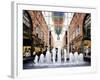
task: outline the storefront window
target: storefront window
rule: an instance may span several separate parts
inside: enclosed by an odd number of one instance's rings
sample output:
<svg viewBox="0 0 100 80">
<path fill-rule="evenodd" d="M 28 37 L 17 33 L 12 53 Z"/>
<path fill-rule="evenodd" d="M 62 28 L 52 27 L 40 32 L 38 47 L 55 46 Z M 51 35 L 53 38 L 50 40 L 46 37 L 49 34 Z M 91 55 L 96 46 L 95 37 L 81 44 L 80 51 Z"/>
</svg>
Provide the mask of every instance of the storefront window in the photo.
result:
<svg viewBox="0 0 100 80">
<path fill-rule="evenodd" d="M 23 10 L 23 52 L 24 52 L 23 56 L 27 55 L 25 56 L 27 57 L 31 56 L 31 50 L 32 38 L 31 33 L 32 35 L 32 23 L 31 18 L 28 12 L 29 11 Z"/>
<path fill-rule="evenodd" d="M 90 40 L 91 38 L 91 29 L 90 31 L 91 25 L 91 21 L 90 14 L 87 14 L 85 19 L 84 26 L 84 37 L 86 40 Z"/>
</svg>

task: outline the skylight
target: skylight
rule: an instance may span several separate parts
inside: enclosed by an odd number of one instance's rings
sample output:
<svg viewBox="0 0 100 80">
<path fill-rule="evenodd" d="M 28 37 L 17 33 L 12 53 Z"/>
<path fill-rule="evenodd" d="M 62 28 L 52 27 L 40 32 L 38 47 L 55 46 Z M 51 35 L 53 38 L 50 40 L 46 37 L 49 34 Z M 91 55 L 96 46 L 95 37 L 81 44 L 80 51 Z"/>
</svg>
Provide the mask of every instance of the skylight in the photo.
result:
<svg viewBox="0 0 100 80">
<path fill-rule="evenodd" d="M 47 11 L 49 12 L 46 11 L 42 11 L 42 13 L 47 25 L 48 25 L 48 29 L 52 32 L 52 34 L 54 41 L 57 41 L 57 34 L 55 32 L 54 26 L 52 18 L 52 12 Z M 61 33 L 60 36 L 60 40 L 58 41 L 62 41 L 63 36 L 64 38 L 65 31 L 69 30 L 68 29 L 68 25 L 69 26 L 74 14 L 75 13 L 69 12 L 65 12 L 64 15 L 65 15 L 63 28 Z"/>
</svg>

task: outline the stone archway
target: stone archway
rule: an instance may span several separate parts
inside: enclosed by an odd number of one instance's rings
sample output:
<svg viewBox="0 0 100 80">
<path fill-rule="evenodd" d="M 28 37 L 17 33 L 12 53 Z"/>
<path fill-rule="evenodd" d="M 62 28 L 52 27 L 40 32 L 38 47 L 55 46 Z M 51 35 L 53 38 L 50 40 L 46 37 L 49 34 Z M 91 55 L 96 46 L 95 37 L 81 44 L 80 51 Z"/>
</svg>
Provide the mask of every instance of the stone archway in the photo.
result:
<svg viewBox="0 0 100 80">
<path fill-rule="evenodd" d="M 90 48 L 91 50 L 91 14 L 90 13 L 86 13 L 86 14 L 83 21 L 83 42 L 82 46 L 83 46 L 84 53 L 86 53 L 86 49 Z M 90 52 L 90 54 L 91 54 L 91 53 Z"/>
</svg>

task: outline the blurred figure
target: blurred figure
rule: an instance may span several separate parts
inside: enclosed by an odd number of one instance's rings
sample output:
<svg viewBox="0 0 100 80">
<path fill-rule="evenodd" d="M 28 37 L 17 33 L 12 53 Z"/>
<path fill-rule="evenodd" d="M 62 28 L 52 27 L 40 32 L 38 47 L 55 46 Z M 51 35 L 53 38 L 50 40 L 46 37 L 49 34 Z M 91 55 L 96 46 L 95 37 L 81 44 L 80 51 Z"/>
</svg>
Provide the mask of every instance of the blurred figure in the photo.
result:
<svg viewBox="0 0 100 80">
<path fill-rule="evenodd" d="M 36 54 L 34 61 L 35 64 L 39 63 L 38 62 L 38 56 Z"/>
<path fill-rule="evenodd" d="M 44 55 L 42 53 L 40 56 L 39 63 L 44 63 Z"/>
<path fill-rule="evenodd" d="M 75 52 L 74 55 L 74 61 L 77 62 L 78 62 L 78 52 Z"/>
<path fill-rule="evenodd" d="M 84 61 L 84 57 L 82 53 L 80 53 L 79 56 L 79 61 L 82 62 Z"/>
<path fill-rule="evenodd" d="M 55 63 L 56 53 L 56 51 L 54 47 L 52 50 L 52 57 L 53 63 Z"/>
<path fill-rule="evenodd" d="M 69 57 L 69 62 L 73 62 L 74 60 L 74 56 L 72 52 L 70 52 Z"/>
<path fill-rule="evenodd" d="M 60 63 L 61 63 L 61 48 L 59 46 L 57 56 L 57 62 Z"/>
<path fill-rule="evenodd" d="M 64 50 L 64 62 L 66 62 L 67 56 L 67 52 L 65 48 Z"/>
<path fill-rule="evenodd" d="M 46 63 L 51 63 L 51 54 L 49 50 L 47 50 L 45 58 L 46 59 Z"/>
<path fill-rule="evenodd" d="M 35 50 L 34 52 L 33 50 L 33 54 L 32 58 L 33 56 L 33 61 L 34 61 L 36 54 Z"/>
</svg>

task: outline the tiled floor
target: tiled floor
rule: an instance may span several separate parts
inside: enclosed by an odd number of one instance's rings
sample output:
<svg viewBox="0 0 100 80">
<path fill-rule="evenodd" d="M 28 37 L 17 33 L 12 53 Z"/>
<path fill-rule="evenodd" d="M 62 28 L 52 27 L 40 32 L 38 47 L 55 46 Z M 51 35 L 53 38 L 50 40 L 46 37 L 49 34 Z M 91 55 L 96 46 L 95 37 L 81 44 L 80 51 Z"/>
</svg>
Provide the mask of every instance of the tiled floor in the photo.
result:
<svg viewBox="0 0 100 80">
<path fill-rule="evenodd" d="M 30 63 L 24 63 L 23 65 L 23 69 L 34 69 L 47 68 L 56 68 L 69 67 L 77 67 L 90 66 L 91 64 L 87 62 L 73 62 L 59 63 L 53 63 L 55 64 L 51 63 L 49 64 L 45 63 L 41 64 L 39 63 L 35 64 L 32 62 L 28 62 Z"/>
</svg>

